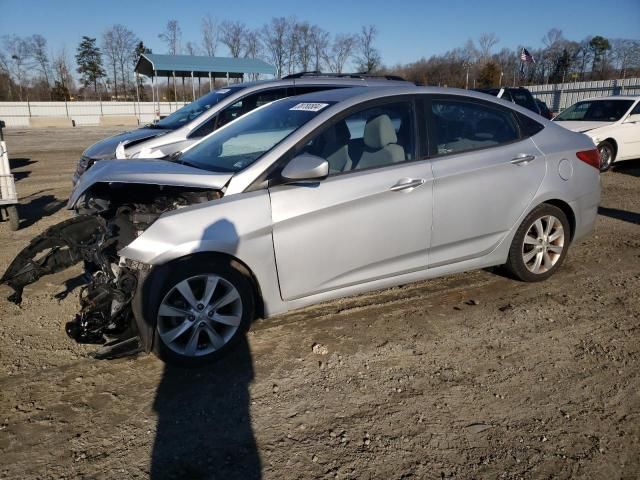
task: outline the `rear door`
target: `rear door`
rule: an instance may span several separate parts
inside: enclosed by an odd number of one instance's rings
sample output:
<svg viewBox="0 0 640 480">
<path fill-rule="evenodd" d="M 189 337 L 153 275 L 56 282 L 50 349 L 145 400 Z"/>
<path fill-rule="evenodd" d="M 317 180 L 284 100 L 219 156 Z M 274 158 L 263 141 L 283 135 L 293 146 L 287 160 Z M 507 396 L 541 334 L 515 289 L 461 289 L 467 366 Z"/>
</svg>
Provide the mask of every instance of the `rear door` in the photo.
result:
<svg viewBox="0 0 640 480">
<path fill-rule="evenodd" d="M 485 255 L 492 251 L 514 226 L 533 198 L 545 175 L 546 170 L 545 159 L 530 138 L 522 138 L 516 115 L 509 108 L 466 97 L 449 95 L 431 97 L 425 105 L 428 117 L 434 181 L 433 226 L 429 259 L 430 267 L 461 261 Z"/>
</svg>

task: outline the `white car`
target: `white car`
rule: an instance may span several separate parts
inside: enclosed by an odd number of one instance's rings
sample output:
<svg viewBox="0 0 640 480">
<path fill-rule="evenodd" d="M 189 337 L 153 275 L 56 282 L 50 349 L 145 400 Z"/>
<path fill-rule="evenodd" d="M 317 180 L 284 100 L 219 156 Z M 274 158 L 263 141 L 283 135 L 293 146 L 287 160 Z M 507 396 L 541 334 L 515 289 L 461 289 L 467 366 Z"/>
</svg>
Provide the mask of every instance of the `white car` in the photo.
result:
<svg viewBox="0 0 640 480">
<path fill-rule="evenodd" d="M 576 103 L 554 118 L 555 122 L 570 130 L 583 133 L 592 138 L 601 155 L 601 171 L 607 171 L 614 162 L 640 158 L 640 96 L 611 96 L 584 100 Z"/>
</svg>

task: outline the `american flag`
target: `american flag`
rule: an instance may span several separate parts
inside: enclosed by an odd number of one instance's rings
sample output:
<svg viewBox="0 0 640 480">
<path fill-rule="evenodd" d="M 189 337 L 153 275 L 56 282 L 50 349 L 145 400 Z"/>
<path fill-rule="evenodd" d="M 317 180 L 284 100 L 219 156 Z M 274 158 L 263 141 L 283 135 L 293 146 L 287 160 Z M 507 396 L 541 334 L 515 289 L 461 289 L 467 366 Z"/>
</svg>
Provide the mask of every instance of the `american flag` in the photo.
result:
<svg viewBox="0 0 640 480">
<path fill-rule="evenodd" d="M 535 63 L 535 59 L 534 58 L 526 48 L 522 48 L 521 54 L 520 57 L 521 61 L 527 63 Z"/>
</svg>

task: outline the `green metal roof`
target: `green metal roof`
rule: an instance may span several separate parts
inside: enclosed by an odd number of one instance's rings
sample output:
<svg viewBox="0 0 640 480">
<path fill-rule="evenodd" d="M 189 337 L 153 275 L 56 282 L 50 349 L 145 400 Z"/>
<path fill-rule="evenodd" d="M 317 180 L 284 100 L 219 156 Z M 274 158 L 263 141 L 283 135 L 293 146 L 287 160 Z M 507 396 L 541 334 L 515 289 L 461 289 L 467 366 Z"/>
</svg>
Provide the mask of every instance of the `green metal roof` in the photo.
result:
<svg viewBox="0 0 640 480">
<path fill-rule="evenodd" d="M 276 71 L 275 67 L 259 59 L 199 56 L 147 54 L 141 55 L 136 64 L 135 71 L 146 76 L 171 76 L 175 72 L 175 76 L 187 76 L 206 77 L 210 75 L 218 77 L 225 77 L 228 73 L 230 77 L 238 77 L 250 73 L 275 75 Z"/>
</svg>

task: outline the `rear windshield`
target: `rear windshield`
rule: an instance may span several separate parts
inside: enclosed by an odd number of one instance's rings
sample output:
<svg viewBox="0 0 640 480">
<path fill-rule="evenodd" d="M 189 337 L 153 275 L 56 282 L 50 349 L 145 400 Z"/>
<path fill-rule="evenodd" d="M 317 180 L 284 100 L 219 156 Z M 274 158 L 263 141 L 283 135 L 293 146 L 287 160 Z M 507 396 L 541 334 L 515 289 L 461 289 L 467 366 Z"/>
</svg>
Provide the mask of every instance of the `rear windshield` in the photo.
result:
<svg viewBox="0 0 640 480">
<path fill-rule="evenodd" d="M 286 138 L 335 102 L 302 102 L 290 98 L 273 102 L 257 109 L 237 119 L 213 133 L 185 152 L 176 161 L 195 167 L 216 172 L 237 172 L 249 166 L 277 145 Z"/>
<path fill-rule="evenodd" d="M 174 130 L 181 127 L 202 114 L 223 99 L 245 87 L 235 86 L 214 91 L 201 97 L 178 110 L 155 124 L 158 128 Z"/>
<path fill-rule="evenodd" d="M 557 116 L 554 120 L 559 121 L 595 121 L 610 122 L 619 120 L 629 109 L 633 103 L 633 100 L 593 100 L 579 102 L 570 107 Z"/>
</svg>

